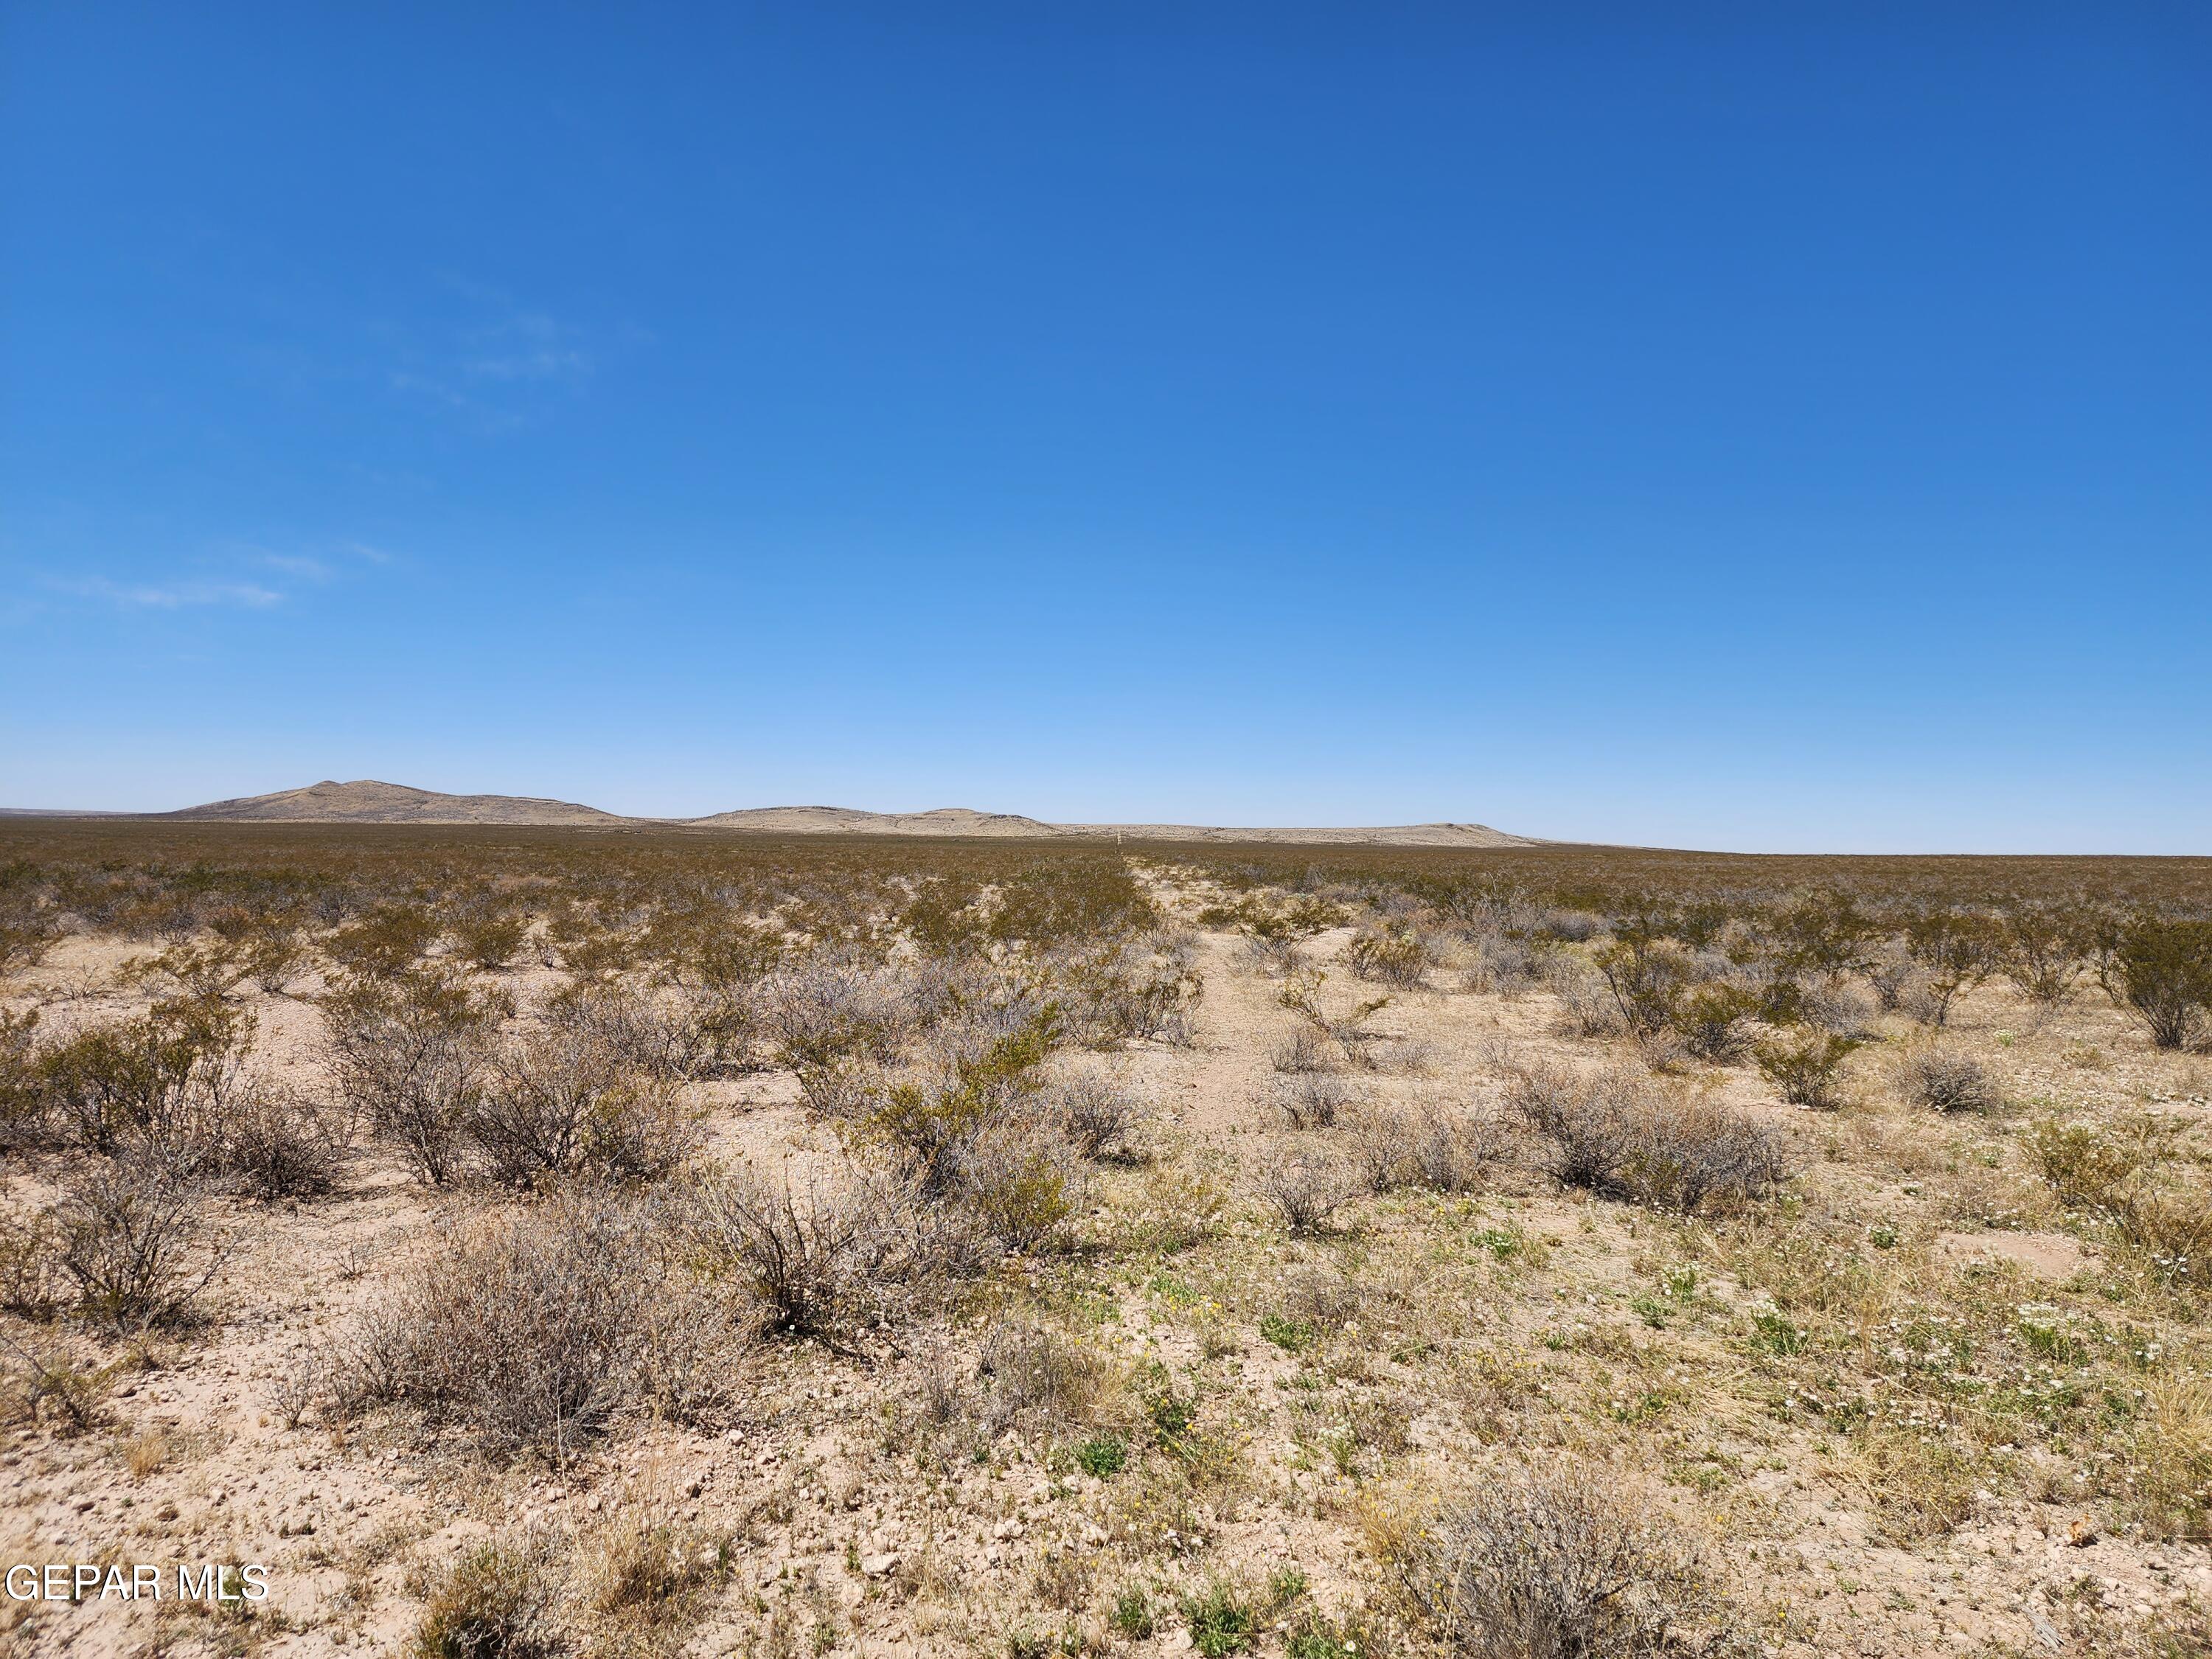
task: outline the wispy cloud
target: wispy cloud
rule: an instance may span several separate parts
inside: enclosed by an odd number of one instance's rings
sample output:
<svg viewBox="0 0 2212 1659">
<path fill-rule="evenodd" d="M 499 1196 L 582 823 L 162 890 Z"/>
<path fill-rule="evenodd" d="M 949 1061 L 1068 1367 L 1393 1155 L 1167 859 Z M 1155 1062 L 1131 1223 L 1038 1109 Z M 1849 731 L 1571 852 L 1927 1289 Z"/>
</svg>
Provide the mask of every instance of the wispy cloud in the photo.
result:
<svg viewBox="0 0 2212 1659">
<path fill-rule="evenodd" d="M 200 568 L 187 574 L 120 579 L 107 575 L 46 575 L 37 585 L 46 592 L 134 611 L 179 611 L 195 608 L 270 609 L 305 592 L 339 582 L 368 567 L 391 565 L 393 554 L 359 542 L 330 543 L 316 552 L 276 550 L 235 540 L 191 562 Z"/>
<path fill-rule="evenodd" d="M 53 580 L 50 585 L 57 591 L 103 601 L 127 609 L 177 610 L 188 607 L 229 605 L 260 609 L 279 605 L 286 596 L 283 592 L 256 582 L 192 580 L 161 583 L 120 582 L 102 577 Z"/>
<path fill-rule="evenodd" d="M 556 392 L 579 390 L 594 374 L 599 358 L 586 330 L 540 308 L 519 304 L 510 295 L 479 283 L 453 277 L 447 285 L 480 314 L 478 319 L 448 334 L 442 346 L 418 345 L 390 373 L 389 384 L 398 392 L 430 399 L 492 432 L 507 432 L 525 425 Z"/>
</svg>

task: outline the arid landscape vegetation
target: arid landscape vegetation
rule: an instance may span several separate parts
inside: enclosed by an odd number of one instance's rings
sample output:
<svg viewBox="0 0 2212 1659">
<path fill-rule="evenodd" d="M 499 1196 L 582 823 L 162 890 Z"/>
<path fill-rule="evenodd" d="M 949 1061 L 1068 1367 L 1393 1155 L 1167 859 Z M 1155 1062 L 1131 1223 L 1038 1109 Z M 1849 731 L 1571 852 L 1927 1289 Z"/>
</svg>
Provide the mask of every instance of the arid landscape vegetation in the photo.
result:
<svg viewBox="0 0 2212 1659">
<path fill-rule="evenodd" d="M 1540 845 L 1469 848 L 750 834 L 665 828 L 332 823 L 0 819 L 0 1491 L 9 1561 L 265 1565 L 264 1602 L 0 1602 L 6 1654 L 777 1655 L 1829 1656 L 2198 1655 L 2212 1648 L 2212 860 L 1747 857 Z"/>
</svg>

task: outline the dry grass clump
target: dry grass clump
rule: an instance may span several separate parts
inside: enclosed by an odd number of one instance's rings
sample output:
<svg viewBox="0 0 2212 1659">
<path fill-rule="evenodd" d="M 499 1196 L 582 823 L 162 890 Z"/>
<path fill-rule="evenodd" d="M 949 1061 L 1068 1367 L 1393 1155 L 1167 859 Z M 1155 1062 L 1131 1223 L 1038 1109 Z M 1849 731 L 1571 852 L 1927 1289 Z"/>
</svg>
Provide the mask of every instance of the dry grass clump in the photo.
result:
<svg viewBox="0 0 2212 1659">
<path fill-rule="evenodd" d="M 1323 1129 L 1334 1127 L 1341 1115 L 1364 1100 L 1364 1092 L 1348 1078 L 1329 1072 L 1306 1072 L 1276 1078 L 1270 1092 L 1273 1103 L 1291 1127 L 1302 1130 Z"/>
<path fill-rule="evenodd" d="M 1295 1150 L 1278 1149 L 1269 1155 L 1254 1181 L 1256 1192 L 1287 1231 L 1296 1236 L 1311 1236 L 1326 1231 L 1338 1212 L 1356 1195 L 1358 1184 L 1352 1171 L 1334 1155 L 1302 1147 Z"/>
<path fill-rule="evenodd" d="M 409 1275 L 395 1296 L 359 1326 L 331 1377 L 336 1410 L 405 1401 L 433 1420 L 463 1426 L 495 1452 L 535 1451 L 557 1462 L 572 1455 L 620 1411 L 648 1406 L 696 1421 L 726 1399 L 736 1346 L 719 1309 L 673 1273 L 665 1227 L 652 1208 L 597 1195 L 572 1194 L 524 1215 L 498 1217 L 465 1227 Z"/>
<path fill-rule="evenodd" d="M 1599 1659 L 1599 1656 L 1659 1656 L 1693 1650 L 1692 1639 L 1717 1610 L 1717 1600 L 1698 1547 L 1663 1512 L 1600 1466 L 1571 1462 L 1563 1467 L 1528 1467 L 1487 1476 L 1418 1527 L 1396 1560 L 1399 1582 L 1422 1620 L 1448 1650 L 1475 1659 Z"/>
<path fill-rule="evenodd" d="M 510 1540 L 488 1540 L 463 1551 L 428 1588 L 427 1603 L 409 1644 L 410 1659 L 556 1659 L 568 1648 L 555 1615 L 556 1583 L 543 1546 Z"/>
<path fill-rule="evenodd" d="M 1763 1197 L 1786 1179 L 1786 1162 L 1779 1136 L 1729 1108 L 1680 1090 L 1665 1090 L 1648 1078 L 1619 1067 L 1586 1073 L 1540 1064 L 1509 1072 L 1506 1103 L 1550 1143 L 1549 1170 L 1562 1183 L 1685 1212 L 1729 1206 Z"/>
<path fill-rule="evenodd" d="M 1098 1352 L 1049 1327 L 1019 1320 L 1001 1320 L 987 1334 L 979 1354 L 976 1370 L 986 1392 L 975 1407 L 975 1424 L 989 1437 L 1011 1430 L 1058 1437 L 1097 1422 L 1121 1381 L 1114 1364 Z"/>
<path fill-rule="evenodd" d="M 1997 1092 L 1983 1067 L 1971 1057 L 1932 1046 L 1914 1050 L 1899 1060 L 1893 1072 L 1897 1088 L 1908 1102 L 1943 1113 L 1986 1110 L 1997 1104 Z"/>
<path fill-rule="evenodd" d="M 2029 1158 L 2062 1205 L 2103 1222 L 2118 1243 L 2160 1279 L 2200 1286 L 2212 1285 L 2212 1192 L 2183 1121 L 2145 1113 L 2116 1126 L 2046 1119 L 2033 1125 L 2026 1140 Z"/>
</svg>

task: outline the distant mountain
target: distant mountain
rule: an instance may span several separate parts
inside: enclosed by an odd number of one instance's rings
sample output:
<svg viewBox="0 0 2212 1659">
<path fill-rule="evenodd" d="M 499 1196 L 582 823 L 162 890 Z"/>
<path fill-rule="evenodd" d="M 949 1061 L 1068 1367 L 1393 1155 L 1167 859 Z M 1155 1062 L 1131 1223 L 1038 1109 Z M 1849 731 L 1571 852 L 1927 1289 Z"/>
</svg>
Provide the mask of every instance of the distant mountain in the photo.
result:
<svg viewBox="0 0 2212 1659">
<path fill-rule="evenodd" d="M 787 835 L 860 835 L 1028 839 L 1079 838 L 1158 842 L 1481 848 L 1529 847 L 1540 843 L 1475 823 L 1446 823 L 1365 828 L 1237 828 L 1178 824 L 1054 824 L 1024 816 L 949 806 L 915 813 L 884 813 L 834 806 L 788 806 L 741 809 L 691 819 L 657 819 L 617 815 L 580 804 L 538 798 L 447 793 L 368 780 L 343 783 L 328 780 L 301 788 L 208 804 L 161 814 L 82 814 L 209 822 L 470 824 L 526 826 L 678 827 Z"/>
<path fill-rule="evenodd" d="M 308 787 L 264 795 L 224 800 L 155 816 L 178 819 L 249 822 L 316 822 L 383 823 L 543 825 L 613 825 L 629 821 L 592 807 L 551 799 L 483 794 L 457 795 L 367 780 L 342 783 L 327 780 Z"/>
</svg>

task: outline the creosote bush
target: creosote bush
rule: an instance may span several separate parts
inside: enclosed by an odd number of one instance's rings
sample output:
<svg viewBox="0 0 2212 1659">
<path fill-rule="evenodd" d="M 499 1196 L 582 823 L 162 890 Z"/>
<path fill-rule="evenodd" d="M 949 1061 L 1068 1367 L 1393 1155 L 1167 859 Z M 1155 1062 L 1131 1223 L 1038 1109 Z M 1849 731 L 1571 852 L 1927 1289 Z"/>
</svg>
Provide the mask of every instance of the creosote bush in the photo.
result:
<svg viewBox="0 0 2212 1659">
<path fill-rule="evenodd" d="M 1832 1031 L 1804 1031 L 1757 1046 L 1755 1052 L 1759 1070 L 1790 1103 L 1826 1109 L 1841 1104 L 1841 1070 L 1844 1061 L 1863 1044 Z"/>
<path fill-rule="evenodd" d="M 2111 948 L 2104 975 L 2112 997 L 2142 1020 L 2156 1048 L 2175 1049 L 2197 1045 L 2212 1036 L 2212 921 L 2151 919 L 2136 922 L 2121 932 Z"/>
</svg>

